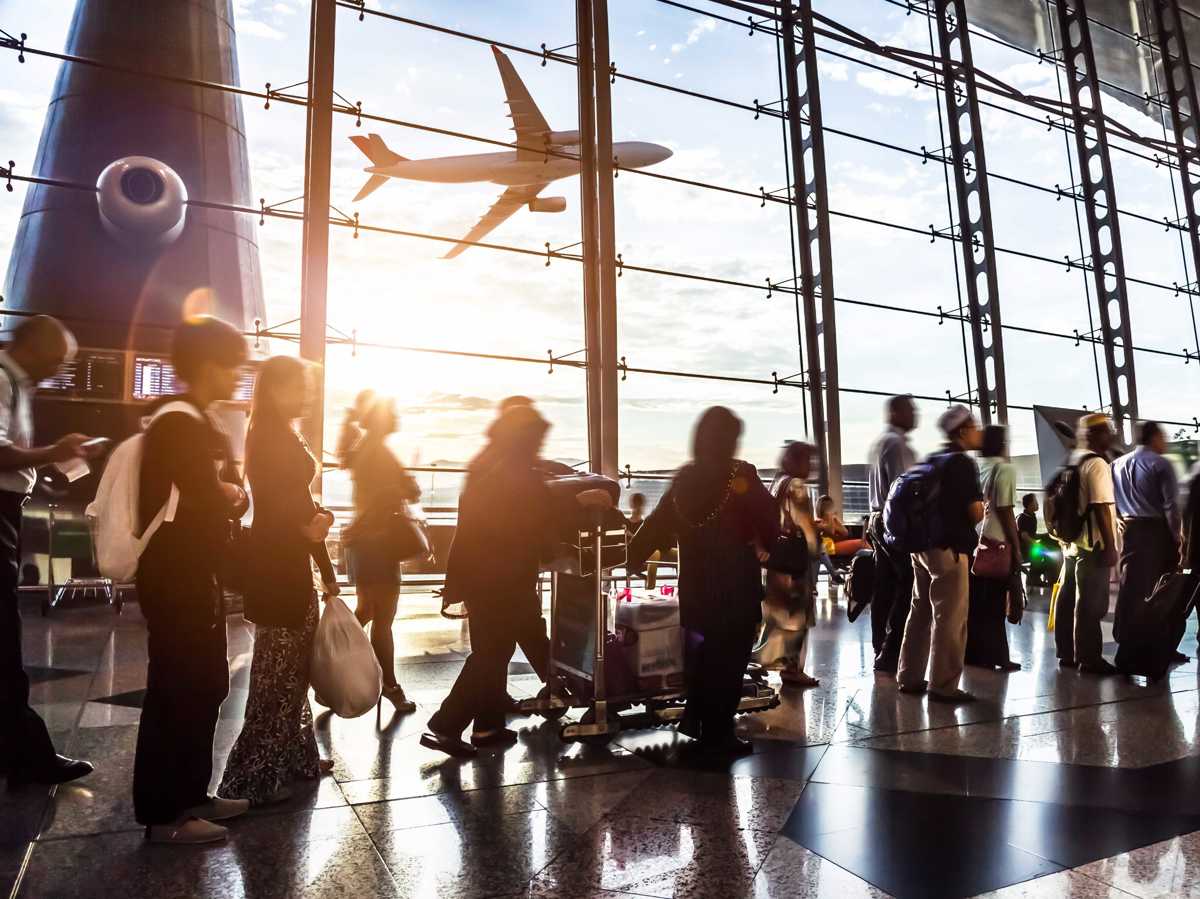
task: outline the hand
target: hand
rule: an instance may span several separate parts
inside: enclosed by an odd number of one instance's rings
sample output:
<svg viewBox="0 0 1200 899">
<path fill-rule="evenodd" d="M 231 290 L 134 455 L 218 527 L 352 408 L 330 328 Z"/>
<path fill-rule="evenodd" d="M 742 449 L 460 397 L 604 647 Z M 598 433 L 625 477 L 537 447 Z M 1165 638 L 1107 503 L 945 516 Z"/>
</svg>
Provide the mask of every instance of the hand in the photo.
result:
<svg viewBox="0 0 1200 899">
<path fill-rule="evenodd" d="M 242 507 L 247 501 L 247 497 L 245 491 L 238 485 L 223 481 L 220 481 L 220 487 L 222 494 L 233 510 Z"/>
<path fill-rule="evenodd" d="M 85 449 L 82 444 L 89 439 L 87 435 L 76 433 L 71 433 L 62 437 L 50 447 L 47 455 L 50 462 L 63 462 L 73 459 L 87 458 L 89 454 L 89 449 Z"/>
<path fill-rule="evenodd" d="M 577 502 L 584 507 L 593 508 L 612 508 L 614 504 L 609 492 L 601 489 L 596 488 L 583 491 L 576 496 Z"/>
<path fill-rule="evenodd" d="M 333 522 L 333 518 L 332 513 L 325 511 L 323 512 L 318 512 L 302 530 L 303 535 L 311 542 L 317 543 L 323 541 L 326 537 Z"/>
<path fill-rule="evenodd" d="M 331 583 L 322 583 L 322 601 L 326 601 L 332 597 L 336 597 L 340 595 L 340 587 L 338 583 L 335 582 Z"/>
</svg>

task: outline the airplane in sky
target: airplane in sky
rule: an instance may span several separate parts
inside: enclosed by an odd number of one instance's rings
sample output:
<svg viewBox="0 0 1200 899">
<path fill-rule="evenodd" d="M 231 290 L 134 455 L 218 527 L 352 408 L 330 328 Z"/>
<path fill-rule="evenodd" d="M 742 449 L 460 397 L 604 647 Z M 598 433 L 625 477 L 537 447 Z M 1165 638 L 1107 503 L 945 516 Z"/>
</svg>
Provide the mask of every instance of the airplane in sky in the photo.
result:
<svg viewBox="0 0 1200 899">
<path fill-rule="evenodd" d="M 581 173 L 579 131 L 552 131 L 508 57 L 493 44 L 493 51 L 505 91 L 519 150 L 417 160 L 408 159 L 390 150 L 378 134 L 350 136 L 350 140 L 366 155 L 372 164 L 363 170 L 371 175 L 353 201 L 359 202 L 392 178 L 444 183 L 492 182 L 507 188 L 475 226 L 443 258 L 454 258 L 525 206 L 532 212 L 558 213 L 566 210 L 566 198 L 538 196 L 551 182 Z M 671 157 L 671 149 L 649 142 L 625 141 L 614 143 L 613 154 L 622 169 L 647 167 Z M 548 148 L 564 155 L 547 155 Z"/>
</svg>

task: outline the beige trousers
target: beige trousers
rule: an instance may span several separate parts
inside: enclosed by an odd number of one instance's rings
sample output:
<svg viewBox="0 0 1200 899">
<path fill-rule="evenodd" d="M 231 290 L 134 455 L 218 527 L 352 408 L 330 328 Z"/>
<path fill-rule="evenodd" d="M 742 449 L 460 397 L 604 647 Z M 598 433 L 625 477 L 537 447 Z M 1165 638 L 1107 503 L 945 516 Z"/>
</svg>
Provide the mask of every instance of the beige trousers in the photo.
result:
<svg viewBox="0 0 1200 899">
<path fill-rule="evenodd" d="M 897 679 L 901 687 L 917 687 L 925 678 L 927 666 L 929 687 L 933 693 L 950 694 L 956 689 L 964 666 L 969 602 L 969 555 L 941 548 L 912 555 L 914 574 L 913 601 L 902 639 Z"/>
</svg>

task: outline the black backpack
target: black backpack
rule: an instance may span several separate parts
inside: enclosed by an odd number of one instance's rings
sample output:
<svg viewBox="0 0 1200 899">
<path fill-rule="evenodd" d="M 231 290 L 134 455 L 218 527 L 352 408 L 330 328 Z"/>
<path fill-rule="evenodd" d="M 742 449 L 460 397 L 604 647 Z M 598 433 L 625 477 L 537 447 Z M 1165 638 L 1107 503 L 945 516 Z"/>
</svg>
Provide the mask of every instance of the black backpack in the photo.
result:
<svg viewBox="0 0 1200 899">
<path fill-rule="evenodd" d="M 843 589 L 847 600 L 847 614 L 849 621 L 854 622 L 872 600 L 875 591 L 876 567 L 874 552 L 869 549 L 862 549 L 853 556 L 846 576 Z"/>
<path fill-rule="evenodd" d="M 1045 498 L 1043 512 L 1049 533 L 1061 542 L 1072 543 L 1081 537 L 1088 522 L 1086 509 L 1081 511 L 1082 478 L 1081 466 L 1092 458 L 1104 458 L 1095 453 L 1087 453 L 1077 463 L 1065 465 L 1059 469 L 1045 487 Z"/>
<path fill-rule="evenodd" d="M 942 506 L 941 492 L 943 469 L 953 452 L 934 453 L 896 478 L 891 486 L 883 511 L 884 541 L 888 549 L 908 553 L 915 553 L 947 545 L 946 528 Z"/>
</svg>

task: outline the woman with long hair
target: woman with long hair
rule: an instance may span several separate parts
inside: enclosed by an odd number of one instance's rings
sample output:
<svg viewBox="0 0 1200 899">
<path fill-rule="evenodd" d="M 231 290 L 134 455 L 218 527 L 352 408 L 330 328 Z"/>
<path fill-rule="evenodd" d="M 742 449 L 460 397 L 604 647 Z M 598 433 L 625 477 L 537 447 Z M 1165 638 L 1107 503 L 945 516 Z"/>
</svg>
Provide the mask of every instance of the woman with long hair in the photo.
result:
<svg viewBox="0 0 1200 899">
<path fill-rule="evenodd" d="M 762 484 L 754 466 L 735 458 L 743 422 L 726 407 L 711 407 L 699 419 L 693 437 L 693 460 L 679 470 L 663 498 L 634 536 L 629 547 L 629 570 L 640 571 L 654 551 L 668 551 L 678 544 L 680 556 L 679 598 L 681 622 L 695 641 L 688 658 L 688 701 L 680 731 L 697 738 L 703 750 L 740 755 L 753 750 L 750 744 L 736 737 L 734 723 L 744 676 L 761 618 L 761 603 L 764 595 L 758 549 L 773 546 L 779 533 L 780 516 L 774 499 Z"/>
<path fill-rule="evenodd" d="M 394 401 L 389 398 L 372 395 L 364 399 L 365 407 L 357 419 L 363 435 L 346 453 L 353 481 L 354 519 L 344 533 L 355 581 L 357 596 L 356 617 L 365 627 L 369 622 L 371 642 L 383 676 L 383 697 L 393 704 L 396 712 L 406 714 L 415 711 L 417 705 L 409 700 L 396 678 L 392 629 L 400 591 L 400 558 L 387 524 L 389 516 L 404 512 L 408 504 L 420 499 L 420 489 L 388 445 L 388 438 L 398 429 L 399 421 Z"/>
<path fill-rule="evenodd" d="M 264 362 L 256 382 L 246 448 L 247 474 L 253 500 L 254 515 L 250 533 L 251 569 L 245 591 L 245 617 L 256 624 L 250 682 L 244 724 L 232 751 L 222 781 L 222 791 L 250 799 L 255 805 L 288 799 L 292 780 L 316 778 L 332 764 L 319 758 L 308 697 L 310 656 L 318 618 L 318 602 L 313 583 L 312 562 L 317 563 L 325 595 L 337 595 L 338 589 L 324 540 L 334 516 L 314 501 L 309 486 L 320 469 L 294 425 L 302 415 L 310 392 L 306 364 L 292 357 L 276 356 Z"/>
<path fill-rule="evenodd" d="M 1009 576 L 1003 579 L 970 575 L 970 590 L 965 661 L 968 665 L 993 668 L 1008 672 L 1019 670 L 1021 666 L 1010 659 L 1006 630 L 1007 599 L 1015 578 L 1018 585 L 1022 561 L 1019 536 L 1014 515 L 1016 499 L 1016 469 L 1008 459 L 1007 432 L 1004 426 L 992 425 L 984 429 L 979 467 L 985 503 L 985 516 L 980 527 L 981 539 L 1006 544 L 1010 557 Z"/>
</svg>

